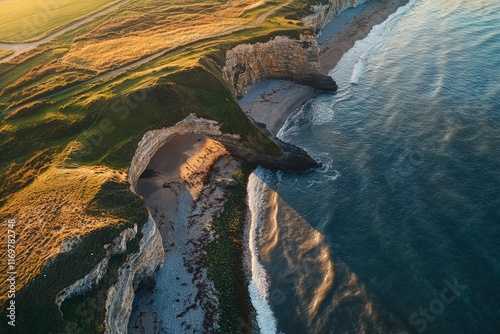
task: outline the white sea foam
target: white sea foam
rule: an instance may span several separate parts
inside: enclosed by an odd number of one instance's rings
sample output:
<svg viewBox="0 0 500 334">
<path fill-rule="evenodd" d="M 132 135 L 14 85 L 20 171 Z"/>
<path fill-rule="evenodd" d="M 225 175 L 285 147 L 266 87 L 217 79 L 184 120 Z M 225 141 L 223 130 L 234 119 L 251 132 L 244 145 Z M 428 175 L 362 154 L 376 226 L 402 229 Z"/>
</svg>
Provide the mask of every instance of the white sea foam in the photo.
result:
<svg viewBox="0 0 500 334">
<path fill-rule="evenodd" d="M 336 67 L 329 72 L 329 75 L 333 77 L 337 83 L 339 89 L 336 94 L 332 105 L 331 98 L 327 97 L 322 101 L 320 98 L 316 98 L 314 104 L 305 104 L 296 112 L 289 117 L 280 131 L 277 136 L 284 136 L 284 132 L 290 131 L 295 123 L 302 118 L 304 113 L 308 113 L 307 121 L 315 125 L 321 125 L 333 121 L 334 115 L 334 106 L 350 98 L 350 86 L 358 84 L 370 66 L 369 62 L 372 56 L 380 50 L 388 36 L 393 32 L 396 25 L 403 17 L 403 14 L 413 7 L 417 0 L 410 0 L 408 4 L 399 8 L 396 12 L 392 13 L 383 23 L 374 26 L 365 39 L 357 41 L 352 48 L 343 55 Z"/>
<path fill-rule="evenodd" d="M 358 84 L 359 81 L 361 77 L 365 71 L 366 67 L 366 59 L 360 57 L 358 61 L 355 65 L 351 76 L 350 83 L 353 84 Z"/>
<path fill-rule="evenodd" d="M 347 52 L 343 56 L 335 68 L 330 71 L 329 75 L 335 79 L 340 88 L 350 84 L 358 84 L 363 75 L 367 70 L 370 57 L 380 49 L 386 39 L 392 32 L 395 26 L 402 18 L 404 13 L 413 7 L 417 0 L 410 0 L 407 5 L 400 7 L 396 12 L 391 14 L 384 22 L 378 25 L 374 26 L 366 38 L 356 42 L 352 48 Z"/>
<path fill-rule="evenodd" d="M 247 188 L 248 194 L 249 207 L 251 215 L 251 223 L 248 240 L 251 259 L 251 282 L 249 286 L 249 292 L 252 304 L 257 312 L 257 321 L 261 334 L 273 334 L 277 333 L 277 321 L 271 309 L 269 302 L 269 289 L 267 273 L 259 260 L 258 245 L 258 239 L 262 229 L 262 221 L 264 218 L 263 208 L 265 207 L 265 183 L 255 174 L 263 170 L 259 166 L 256 171 L 250 175 Z"/>
</svg>

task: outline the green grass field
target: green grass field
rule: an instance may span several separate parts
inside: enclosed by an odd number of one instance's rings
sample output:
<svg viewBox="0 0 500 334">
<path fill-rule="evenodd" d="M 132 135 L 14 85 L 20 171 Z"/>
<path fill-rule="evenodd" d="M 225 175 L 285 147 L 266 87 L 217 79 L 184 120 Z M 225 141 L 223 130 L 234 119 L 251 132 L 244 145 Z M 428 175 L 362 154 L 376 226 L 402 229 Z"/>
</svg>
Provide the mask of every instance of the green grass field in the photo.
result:
<svg viewBox="0 0 500 334">
<path fill-rule="evenodd" d="M 247 179 L 256 166 L 245 164 L 233 174 L 233 178 L 238 182 L 236 187 L 229 192 L 223 211 L 212 223 L 217 239 L 209 244 L 204 261 L 208 271 L 208 276 L 214 283 L 220 303 L 220 317 L 219 324 L 221 333 L 245 333 L 245 324 L 251 324 L 251 303 L 246 286 L 247 281 L 244 266 L 244 247 L 242 241 L 244 237 L 244 230 L 246 215 Z"/>
<path fill-rule="evenodd" d="M 91 14 L 118 1 L 119 0 L 94 0 L 84 1 L 80 0 L 76 1 L 72 0 L 49 0 L 45 1 L 33 0 L 4 0 L 0 2 L 0 42 L 11 43 L 21 43 L 39 39 L 59 28 L 65 26 L 75 20 L 82 18 Z"/>
</svg>

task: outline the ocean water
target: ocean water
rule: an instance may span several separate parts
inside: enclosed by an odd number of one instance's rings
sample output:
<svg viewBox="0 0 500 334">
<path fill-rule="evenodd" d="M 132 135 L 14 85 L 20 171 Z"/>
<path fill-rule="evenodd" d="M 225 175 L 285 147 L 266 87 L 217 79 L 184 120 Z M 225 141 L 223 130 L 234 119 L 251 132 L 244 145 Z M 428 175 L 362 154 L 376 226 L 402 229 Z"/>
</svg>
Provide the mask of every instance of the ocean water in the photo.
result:
<svg viewBox="0 0 500 334">
<path fill-rule="evenodd" d="M 253 267 L 250 290 L 262 333 L 500 333 L 500 0 L 412 0 L 351 49 L 330 73 L 340 86 L 336 94 L 317 94 L 289 118 L 278 136 L 304 148 L 324 164 L 320 169 L 300 174 L 278 172 L 258 167 L 248 184 L 251 221 L 249 241 Z"/>
</svg>

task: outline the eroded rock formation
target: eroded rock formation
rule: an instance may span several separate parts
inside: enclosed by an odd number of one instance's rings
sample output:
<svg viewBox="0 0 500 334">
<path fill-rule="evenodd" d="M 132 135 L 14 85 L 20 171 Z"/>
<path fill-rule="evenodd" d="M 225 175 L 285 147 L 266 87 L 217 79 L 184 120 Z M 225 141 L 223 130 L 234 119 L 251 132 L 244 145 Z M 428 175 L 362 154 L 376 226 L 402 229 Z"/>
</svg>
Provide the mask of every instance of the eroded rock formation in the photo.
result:
<svg viewBox="0 0 500 334">
<path fill-rule="evenodd" d="M 322 28 L 336 16 L 346 9 L 355 7 L 368 1 L 369 0 L 329 0 L 329 2 L 325 4 L 320 4 L 314 5 L 310 8 L 314 13 L 301 19 L 305 25 L 313 27 L 318 34 Z"/>
<path fill-rule="evenodd" d="M 119 236 L 112 241 L 112 243 L 104 246 L 106 250 L 106 255 L 91 271 L 91 272 L 81 279 L 78 280 L 69 286 L 60 291 L 56 297 L 56 304 L 60 307 L 61 305 L 66 299 L 85 294 L 87 292 L 93 287 L 96 286 L 106 273 L 108 268 L 108 264 L 111 257 L 118 254 L 124 254 L 127 250 L 126 244 L 137 235 L 137 227 L 135 224 L 133 228 L 128 228 L 122 231 Z"/>
<path fill-rule="evenodd" d="M 222 143 L 233 156 L 251 162 L 270 168 L 288 170 L 303 171 L 320 165 L 304 151 L 293 145 L 277 140 L 277 144 L 281 147 L 284 153 L 280 156 L 275 156 L 258 152 L 247 143 L 241 140 L 239 135 L 223 133 L 220 129 L 220 125 L 215 121 L 197 117 L 192 114 L 173 126 L 161 129 L 148 131 L 143 137 L 139 144 L 130 166 L 128 180 L 134 191 L 138 179 L 147 166 L 153 156 L 167 141 L 175 136 L 188 134 L 205 135 Z"/>
<path fill-rule="evenodd" d="M 129 255 L 119 270 L 117 282 L 109 289 L 106 302 L 106 315 L 105 322 L 106 326 L 105 333 L 110 334 L 121 334 L 127 332 L 127 327 L 137 286 L 143 281 L 148 278 L 154 278 L 156 269 L 163 264 L 164 258 L 164 250 L 162 244 L 161 236 L 153 218 L 149 214 L 149 219 L 142 229 L 142 237 L 139 242 L 139 252 Z"/>
<path fill-rule="evenodd" d="M 278 79 L 289 80 L 323 90 L 335 91 L 338 87 L 331 77 L 320 74 L 319 49 L 315 35 L 300 35 L 300 39 L 295 39 L 285 36 L 278 36 L 265 43 L 241 44 L 226 52 L 226 62 L 222 71 L 231 91 L 236 98 L 244 96 L 248 87 L 263 80 L 272 79 Z"/>
</svg>

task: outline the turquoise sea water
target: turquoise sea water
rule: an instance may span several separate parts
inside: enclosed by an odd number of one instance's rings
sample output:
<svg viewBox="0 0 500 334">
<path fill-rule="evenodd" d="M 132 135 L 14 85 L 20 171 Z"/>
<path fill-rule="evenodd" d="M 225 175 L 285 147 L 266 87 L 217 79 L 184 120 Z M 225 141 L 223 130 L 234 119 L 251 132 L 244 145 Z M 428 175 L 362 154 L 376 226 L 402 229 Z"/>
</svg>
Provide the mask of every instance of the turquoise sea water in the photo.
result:
<svg viewBox="0 0 500 334">
<path fill-rule="evenodd" d="M 254 304 L 259 312 L 258 320 L 262 333 L 500 333 L 500 2 L 495 0 L 412 0 L 345 55 L 331 74 L 340 86 L 337 94 L 318 94 L 291 116 L 280 133 L 283 139 L 304 148 L 325 164 L 321 169 L 302 174 L 290 174 L 258 168 L 249 182 L 250 205 L 252 217 L 249 242 L 253 266 L 251 292 Z"/>
</svg>

